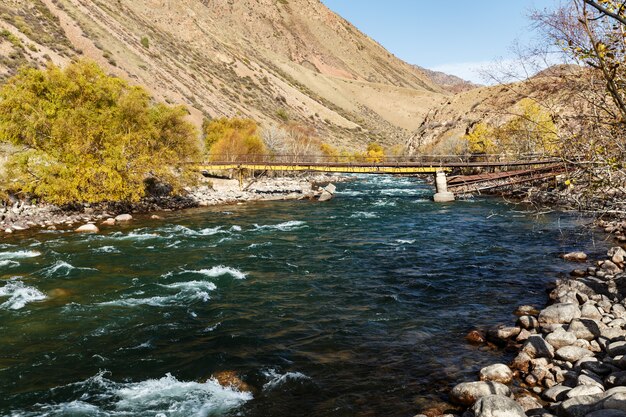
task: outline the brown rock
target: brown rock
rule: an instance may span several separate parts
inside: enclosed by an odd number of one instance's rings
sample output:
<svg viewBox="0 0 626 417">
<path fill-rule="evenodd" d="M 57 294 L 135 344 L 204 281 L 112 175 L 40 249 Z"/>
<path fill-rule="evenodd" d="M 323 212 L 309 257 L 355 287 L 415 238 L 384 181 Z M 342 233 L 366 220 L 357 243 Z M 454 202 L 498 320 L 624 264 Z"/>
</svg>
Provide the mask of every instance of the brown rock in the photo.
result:
<svg viewBox="0 0 626 417">
<path fill-rule="evenodd" d="M 582 262 L 586 261 L 588 257 L 587 256 L 584 252 L 573 252 L 562 255 L 563 259 L 568 260 L 566 261 Z"/>
<path fill-rule="evenodd" d="M 485 335 L 481 332 L 477 330 L 471 330 L 466 336 L 466 340 L 471 344 L 482 344 L 486 342 Z"/>
<path fill-rule="evenodd" d="M 221 371 L 213 374 L 212 377 L 221 385 L 225 387 L 229 387 L 237 390 L 241 392 L 252 392 L 252 388 L 247 384 L 243 382 L 235 371 L 230 371 Z"/>
</svg>

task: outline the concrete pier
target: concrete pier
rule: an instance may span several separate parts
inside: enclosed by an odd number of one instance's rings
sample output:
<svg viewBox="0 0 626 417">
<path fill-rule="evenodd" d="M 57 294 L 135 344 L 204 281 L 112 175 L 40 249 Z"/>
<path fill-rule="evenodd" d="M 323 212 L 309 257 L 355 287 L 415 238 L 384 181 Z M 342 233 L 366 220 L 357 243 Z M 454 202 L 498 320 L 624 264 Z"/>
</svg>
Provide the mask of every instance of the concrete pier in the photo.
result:
<svg viewBox="0 0 626 417">
<path fill-rule="evenodd" d="M 447 181 L 445 172 L 441 170 L 436 172 L 435 184 L 436 188 L 436 194 L 434 194 L 433 198 L 435 202 L 443 203 L 444 202 L 450 202 L 455 200 L 454 194 L 448 191 L 447 186 Z"/>
</svg>

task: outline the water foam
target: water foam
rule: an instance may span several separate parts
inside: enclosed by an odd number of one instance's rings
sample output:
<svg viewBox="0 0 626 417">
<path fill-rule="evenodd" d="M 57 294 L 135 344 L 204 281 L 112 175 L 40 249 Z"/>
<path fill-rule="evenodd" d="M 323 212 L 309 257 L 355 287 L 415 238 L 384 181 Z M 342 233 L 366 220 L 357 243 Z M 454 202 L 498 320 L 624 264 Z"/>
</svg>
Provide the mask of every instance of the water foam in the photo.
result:
<svg viewBox="0 0 626 417">
<path fill-rule="evenodd" d="M 237 279 L 245 279 L 247 276 L 247 274 L 235 268 L 219 265 L 209 269 L 191 270 L 182 271 L 184 272 L 204 275 L 208 277 L 214 278 L 219 277 L 225 275 L 230 275 Z"/>
<path fill-rule="evenodd" d="M 240 392 L 230 387 L 223 387 L 216 381 L 211 379 L 203 383 L 190 381 L 180 381 L 169 373 L 159 379 L 151 379 L 134 383 L 116 383 L 104 377 L 108 372 L 100 372 L 99 374 L 84 381 L 68 385 L 80 399 L 59 404 L 42 405 L 41 410 L 34 412 L 16 413 L 12 415 L 22 417 L 72 415 L 80 415 L 102 417 L 155 416 L 180 417 L 204 417 L 227 414 L 253 398 L 252 394 Z M 91 403 L 92 398 L 96 400 L 98 405 Z"/>
<path fill-rule="evenodd" d="M 29 258 L 41 256 L 41 253 L 37 251 L 27 251 L 21 250 L 23 251 L 16 251 L 0 252 L 0 260 Z"/>
<path fill-rule="evenodd" d="M 370 212 L 355 212 L 349 217 L 352 218 L 363 219 L 378 218 L 378 215 L 374 213 Z"/>
<path fill-rule="evenodd" d="M 305 374 L 298 372 L 289 372 L 282 374 L 278 373 L 274 368 L 269 370 L 262 373 L 270 380 L 263 385 L 263 390 L 272 390 L 277 388 L 291 381 L 309 381 L 312 379 Z"/>
<path fill-rule="evenodd" d="M 4 260 L 0 261 L 0 267 L 12 267 L 19 266 L 20 264 L 19 262 L 11 260 Z"/>
<path fill-rule="evenodd" d="M 411 244 L 415 243 L 415 240 L 413 239 L 397 239 L 396 242 L 400 244 Z"/>
<path fill-rule="evenodd" d="M 44 276 L 49 278 L 55 276 L 67 276 L 74 270 L 97 270 L 93 268 L 83 267 L 76 267 L 67 262 L 63 261 L 57 261 L 52 265 L 48 267 L 43 269 L 40 271 Z"/>
<path fill-rule="evenodd" d="M 104 247 L 94 248 L 92 251 L 96 253 L 121 253 L 121 251 L 114 246 L 102 246 Z"/>
<path fill-rule="evenodd" d="M 274 225 L 265 225 L 259 226 L 261 225 L 255 224 L 254 226 L 256 230 L 270 230 L 287 231 L 296 230 L 306 225 L 306 222 L 301 221 L 292 220 L 294 221 L 289 221 L 281 223 Z"/>
<path fill-rule="evenodd" d="M 10 297 L 9 299 L 0 305 L 0 309 L 17 310 L 21 309 L 31 302 L 45 300 L 47 296 L 36 288 L 27 286 L 21 281 L 8 281 L 4 287 L 0 288 L 0 297 Z"/>
<path fill-rule="evenodd" d="M 98 305 L 103 306 L 132 307 L 142 306 L 161 307 L 187 305 L 195 301 L 208 302 L 210 299 L 210 292 L 217 288 L 215 284 L 211 282 L 201 281 L 189 281 L 185 282 L 180 282 L 169 284 L 158 284 L 162 287 L 171 290 L 177 290 L 178 292 L 172 295 L 162 295 L 144 298 L 134 298 L 134 297 L 99 303 Z"/>
</svg>

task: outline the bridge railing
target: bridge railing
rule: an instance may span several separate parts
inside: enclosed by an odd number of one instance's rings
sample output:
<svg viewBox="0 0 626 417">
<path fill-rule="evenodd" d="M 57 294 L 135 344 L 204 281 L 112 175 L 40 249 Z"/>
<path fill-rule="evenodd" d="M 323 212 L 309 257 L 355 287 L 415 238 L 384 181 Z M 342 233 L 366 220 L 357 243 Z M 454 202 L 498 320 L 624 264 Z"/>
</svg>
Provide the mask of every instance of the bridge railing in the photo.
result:
<svg viewBox="0 0 626 417">
<path fill-rule="evenodd" d="M 401 156 L 386 156 L 382 157 L 372 156 L 301 154 L 210 154 L 207 161 L 201 163 L 207 165 L 250 164 L 272 164 L 325 165 L 381 166 L 424 165 L 440 166 L 452 164 L 469 164 L 476 165 L 493 163 L 504 164 L 508 162 L 519 164 L 524 162 L 533 163 L 543 163 L 547 161 L 557 161 L 558 159 L 546 154 L 478 154 L 456 155 L 423 155 Z"/>
</svg>

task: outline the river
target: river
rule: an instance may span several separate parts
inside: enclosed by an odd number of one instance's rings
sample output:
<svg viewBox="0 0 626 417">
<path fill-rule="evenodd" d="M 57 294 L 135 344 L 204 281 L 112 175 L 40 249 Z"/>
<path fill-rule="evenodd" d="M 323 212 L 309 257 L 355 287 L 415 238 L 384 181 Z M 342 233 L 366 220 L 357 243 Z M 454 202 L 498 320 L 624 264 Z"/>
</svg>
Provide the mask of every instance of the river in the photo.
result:
<svg viewBox="0 0 626 417">
<path fill-rule="evenodd" d="M 69 231 L 49 231 L 5 238 L 0 246 L 0 416 L 146 416 L 154 417 L 225 416 L 413 416 L 427 403 L 441 398 L 453 383 L 474 378 L 481 366 L 510 359 L 506 352 L 476 348 L 465 343 L 464 336 L 471 328 L 514 322 L 513 310 L 519 304 L 545 304 L 547 283 L 573 267 L 558 258 L 559 253 L 576 249 L 599 254 L 607 249 L 578 216 L 564 213 L 536 214 L 497 198 L 480 198 L 443 205 L 430 202 L 431 187 L 416 179 L 370 176 L 339 184 L 337 198 L 327 203 L 304 201 L 254 203 L 166 213 L 164 220 L 137 219 L 127 225 L 109 228 L 94 236 Z M 210 375 L 220 371 L 236 371 L 254 390 L 245 394 L 216 384 Z"/>
</svg>

